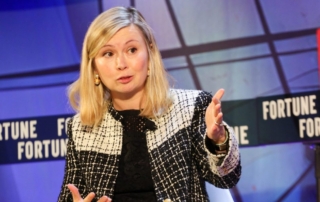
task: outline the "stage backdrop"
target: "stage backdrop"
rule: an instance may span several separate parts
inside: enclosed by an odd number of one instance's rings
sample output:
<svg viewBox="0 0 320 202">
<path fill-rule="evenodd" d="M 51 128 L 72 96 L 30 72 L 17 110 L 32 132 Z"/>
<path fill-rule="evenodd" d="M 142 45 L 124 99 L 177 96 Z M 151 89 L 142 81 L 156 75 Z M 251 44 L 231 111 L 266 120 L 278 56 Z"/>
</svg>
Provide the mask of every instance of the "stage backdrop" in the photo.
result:
<svg viewBox="0 0 320 202">
<path fill-rule="evenodd" d="M 317 57 L 317 30 L 320 26 L 320 2 L 316 0 L 295 1 L 289 0 L 255 0 L 233 1 L 205 0 L 201 1 L 169 0 L 150 1 L 144 0 L 54 0 L 48 1 L 17 0 L 0 2 L 0 131 L 0 185 L 2 201 L 56 201 L 60 190 L 64 169 L 67 138 L 65 134 L 65 123 L 74 113 L 70 107 L 66 95 L 67 86 L 78 77 L 81 47 L 84 35 L 90 23 L 99 13 L 114 6 L 133 6 L 139 9 L 153 29 L 168 73 L 176 79 L 171 85 L 176 88 L 201 89 L 214 93 L 218 88 L 224 88 L 226 92 L 223 98 L 223 111 L 227 122 L 233 126 L 239 140 L 243 170 L 242 177 L 238 185 L 230 191 L 234 201 L 316 201 L 316 193 L 314 171 L 314 150 L 313 143 L 320 140 L 320 116 L 319 67 Z M 208 183 L 210 197 L 214 200 L 214 193 L 227 193 L 216 191 Z"/>
</svg>

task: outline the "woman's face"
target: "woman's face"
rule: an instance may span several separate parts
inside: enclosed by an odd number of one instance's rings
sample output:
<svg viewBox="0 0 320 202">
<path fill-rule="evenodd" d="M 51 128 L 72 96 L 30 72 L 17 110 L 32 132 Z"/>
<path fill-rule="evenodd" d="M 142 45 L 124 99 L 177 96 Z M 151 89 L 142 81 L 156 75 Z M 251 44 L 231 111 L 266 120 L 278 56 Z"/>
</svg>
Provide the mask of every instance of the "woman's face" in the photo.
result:
<svg viewBox="0 0 320 202">
<path fill-rule="evenodd" d="M 116 98 L 128 98 L 138 94 L 143 96 L 148 70 L 148 51 L 141 31 L 134 25 L 130 25 L 130 26 L 120 29 L 99 51 L 94 60 L 96 69 L 95 70 L 98 75 L 99 75 L 102 82 L 110 91 L 111 97 Z"/>
</svg>

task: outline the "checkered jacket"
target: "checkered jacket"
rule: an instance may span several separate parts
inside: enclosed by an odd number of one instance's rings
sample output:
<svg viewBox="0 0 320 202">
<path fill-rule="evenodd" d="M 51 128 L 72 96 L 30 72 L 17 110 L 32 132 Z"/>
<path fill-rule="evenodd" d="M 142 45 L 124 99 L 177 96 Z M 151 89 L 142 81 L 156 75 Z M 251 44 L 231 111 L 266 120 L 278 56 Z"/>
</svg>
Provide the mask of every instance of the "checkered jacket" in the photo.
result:
<svg viewBox="0 0 320 202">
<path fill-rule="evenodd" d="M 158 202 L 168 199 L 175 201 L 190 201 L 195 202 L 208 201 L 208 197 L 205 189 L 205 180 L 220 188 L 230 188 L 236 185 L 240 177 L 241 173 L 240 157 L 237 142 L 233 133 L 230 127 L 226 126 L 230 134 L 228 142 L 229 146 L 228 152 L 222 161 L 206 147 L 205 124 L 205 112 L 207 107 L 211 101 L 212 95 L 204 91 L 188 90 L 171 90 L 174 99 L 174 103 L 167 113 L 159 118 L 150 120 L 156 124 L 156 130 L 146 130 L 149 157 L 151 166 L 151 172 L 157 199 Z M 89 127 L 81 125 L 79 115 L 75 115 L 69 123 L 68 133 L 69 139 L 67 147 L 65 174 L 62 187 L 59 198 L 59 202 L 66 201 L 72 201 L 72 197 L 66 185 L 71 183 L 78 187 L 80 194 L 84 197 L 91 192 L 97 193 L 95 200 L 104 195 L 113 197 L 114 189 L 118 171 L 119 158 L 121 153 L 123 128 L 121 121 L 122 117 L 111 105 L 100 125 L 95 127 Z"/>
</svg>

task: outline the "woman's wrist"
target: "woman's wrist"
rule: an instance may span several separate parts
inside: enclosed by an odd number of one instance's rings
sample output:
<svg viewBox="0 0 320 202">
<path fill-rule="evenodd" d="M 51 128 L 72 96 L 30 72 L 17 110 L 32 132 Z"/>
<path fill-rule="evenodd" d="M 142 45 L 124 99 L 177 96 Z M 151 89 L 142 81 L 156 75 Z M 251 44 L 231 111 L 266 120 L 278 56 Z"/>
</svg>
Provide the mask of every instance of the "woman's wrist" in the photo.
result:
<svg viewBox="0 0 320 202">
<path fill-rule="evenodd" d="M 225 128 L 225 133 L 224 134 L 225 138 L 223 142 L 221 143 L 213 143 L 216 145 L 222 145 L 226 144 L 229 138 L 229 135 L 227 130 Z"/>
<path fill-rule="evenodd" d="M 208 139 L 213 143 L 211 144 L 218 145 L 225 144 L 227 142 L 228 138 L 228 132 L 225 126 L 223 128 L 224 132 L 223 136 L 219 135 L 221 137 L 217 140 L 216 140 L 209 138 L 213 135 L 210 136 L 206 130 L 206 135 Z"/>
<path fill-rule="evenodd" d="M 224 155 L 226 154 L 228 150 L 228 146 L 229 134 L 226 128 L 225 129 L 225 138 L 223 142 L 221 143 L 217 143 L 212 140 L 213 139 L 208 138 L 212 144 L 213 150 L 214 148 L 215 153 L 219 155 L 220 154 Z"/>
</svg>

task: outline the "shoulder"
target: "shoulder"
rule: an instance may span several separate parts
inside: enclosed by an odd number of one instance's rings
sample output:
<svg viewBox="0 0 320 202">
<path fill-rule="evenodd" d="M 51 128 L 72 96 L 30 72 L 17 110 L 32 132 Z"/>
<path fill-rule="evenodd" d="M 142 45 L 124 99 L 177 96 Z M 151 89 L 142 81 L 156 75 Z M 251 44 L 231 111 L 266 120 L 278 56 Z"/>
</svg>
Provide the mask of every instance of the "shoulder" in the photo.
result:
<svg viewBox="0 0 320 202">
<path fill-rule="evenodd" d="M 68 127 L 71 131 L 76 132 L 84 131 L 88 131 L 92 130 L 93 126 L 87 126 L 82 124 L 80 115 L 79 113 L 75 115 L 69 120 L 68 125 Z"/>
<path fill-rule="evenodd" d="M 76 114 L 70 119 L 69 124 L 76 125 L 81 124 L 80 114 L 78 113 Z"/>
</svg>

